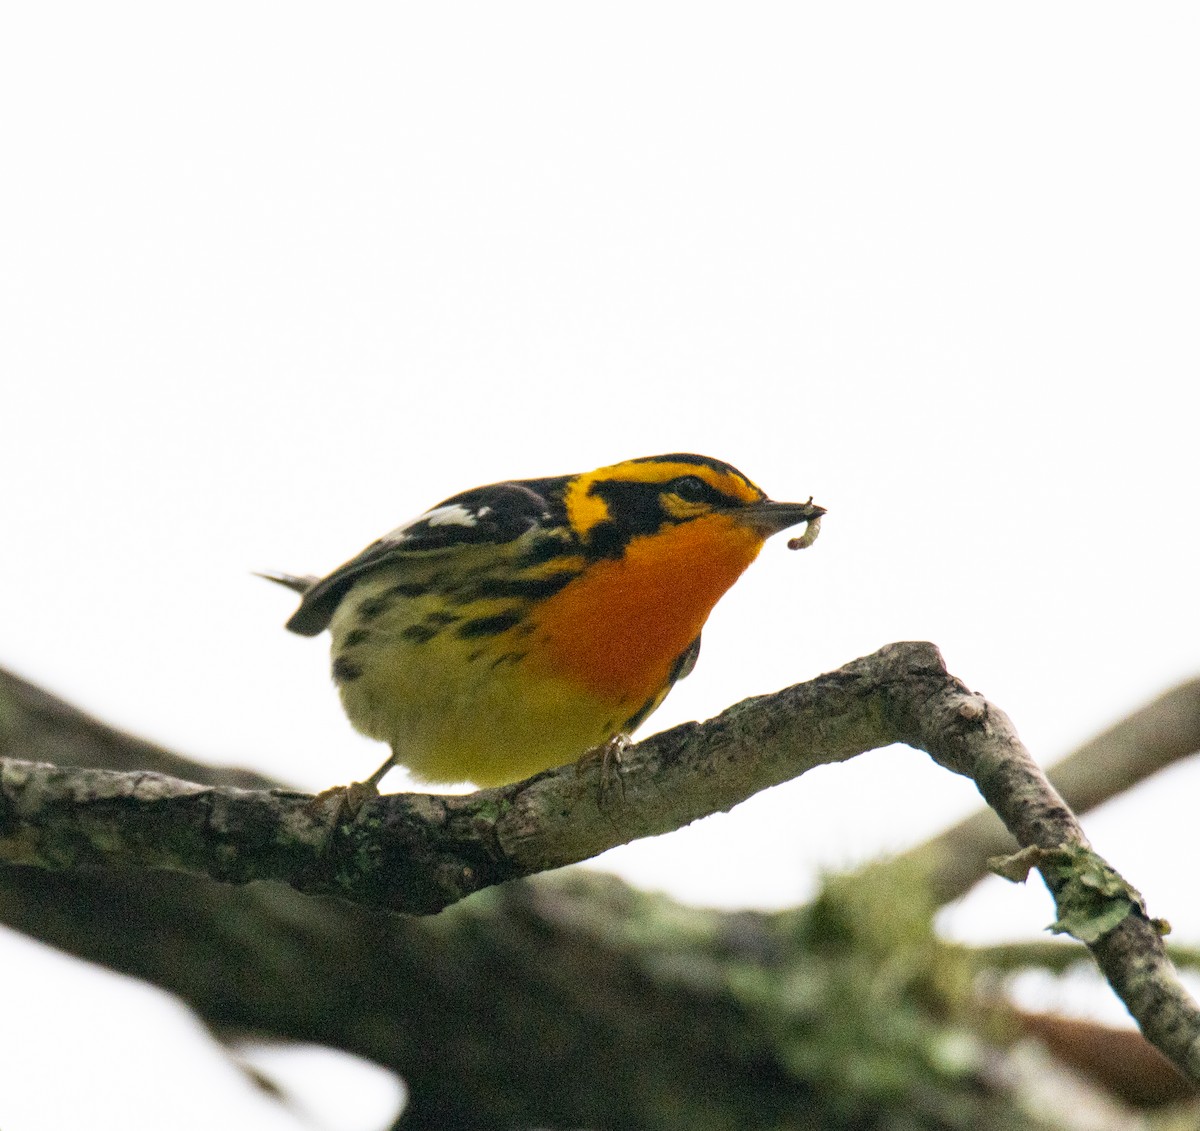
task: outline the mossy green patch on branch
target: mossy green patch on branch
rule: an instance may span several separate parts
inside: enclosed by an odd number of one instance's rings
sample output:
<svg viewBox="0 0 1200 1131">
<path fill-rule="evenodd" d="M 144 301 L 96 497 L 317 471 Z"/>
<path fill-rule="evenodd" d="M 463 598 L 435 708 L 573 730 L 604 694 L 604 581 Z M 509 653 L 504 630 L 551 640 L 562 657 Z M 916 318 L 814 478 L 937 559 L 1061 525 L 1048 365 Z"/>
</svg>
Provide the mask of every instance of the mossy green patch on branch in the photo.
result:
<svg viewBox="0 0 1200 1131">
<path fill-rule="evenodd" d="M 1092 944 L 1113 929 L 1131 913 L 1147 914 L 1141 894 L 1088 846 L 1079 844 L 1064 844 L 1051 849 L 1030 846 L 1009 857 L 997 857 L 989 861 L 990 870 L 1014 882 L 1024 882 L 1031 868 L 1037 867 L 1045 877 L 1056 901 L 1058 919 L 1047 928 L 1054 933 L 1068 934 L 1086 944 Z M 1170 926 L 1158 920 L 1159 933 L 1166 934 Z"/>
</svg>

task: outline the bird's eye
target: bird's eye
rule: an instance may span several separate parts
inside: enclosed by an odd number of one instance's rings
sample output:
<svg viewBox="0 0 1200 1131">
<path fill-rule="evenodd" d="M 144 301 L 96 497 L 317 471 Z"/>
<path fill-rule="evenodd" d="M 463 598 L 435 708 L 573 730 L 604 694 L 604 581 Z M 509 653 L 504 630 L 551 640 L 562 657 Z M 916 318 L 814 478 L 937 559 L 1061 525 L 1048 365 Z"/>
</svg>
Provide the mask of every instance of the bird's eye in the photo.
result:
<svg viewBox="0 0 1200 1131">
<path fill-rule="evenodd" d="M 710 494 L 709 486 L 705 481 L 697 476 L 683 476 L 670 482 L 670 491 L 686 502 L 699 502 L 708 498 Z"/>
</svg>

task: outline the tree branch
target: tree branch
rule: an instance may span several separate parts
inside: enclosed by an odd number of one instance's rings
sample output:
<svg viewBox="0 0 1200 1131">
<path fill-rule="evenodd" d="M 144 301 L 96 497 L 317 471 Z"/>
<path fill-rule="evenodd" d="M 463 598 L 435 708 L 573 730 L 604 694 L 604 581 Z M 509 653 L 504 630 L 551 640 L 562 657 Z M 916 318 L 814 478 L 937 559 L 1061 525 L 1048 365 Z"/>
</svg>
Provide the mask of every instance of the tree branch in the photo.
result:
<svg viewBox="0 0 1200 1131">
<path fill-rule="evenodd" d="M 1174 763 L 1200 751 L 1200 680 L 1190 680 L 1167 692 L 1086 743 L 1046 770 L 1048 779 L 1076 815 L 1086 813 Z M 923 874 L 938 906 L 965 894 L 990 872 L 989 859 L 1015 851 L 1016 844 L 994 811 L 986 808 L 884 864 Z"/>
<path fill-rule="evenodd" d="M 0 768 L 0 862 L 46 868 L 144 867 L 184 872 L 226 882 L 279 881 L 311 894 L 331 894 L 400 913 L 430 913 L 487 886 L 587 859 L 614 845 L 675 829 L 806 771 L 897 740 L 884 718 L 887 701 L 921 694 L 919 672 L 907 662 L 913 647 L 926 656 L 937 656 L 930 646 L 897 646 L 785 691 L 741 702 L 704 724 L 688 723 L 656 735 L 625 752 L 620 788 L 601 793 L 598 767 L 563 767 L 508 786 L 461 796 L 392 794 L 368 801 L 353 822 L 339 824 L 337 798 L 323 804 L 306 795 L 284 790 L 256 791 L 201 786 L 158 774 L 63 768 L 8 759 Z"/>
<path fill-rule="evenodd" d="M 297 792 L 207 788 L 158 775 L 65 769 L 8 761 L 0 778 L 0 860 L 42 868 L 153 868 L 202 875 L 233 883 L 270 878 L 311 893 L 328 893 L 387 910 L 434 911 L 486 886 L 584 859 L 615 844 L 669 830 L 820 765 L 898 741 L 926 750 L 942 766 L 971 777 L 1045 879 L 1059 906 L 1059 925 L 1087 942 L 1102 970 L 1150 1039 L 1194 1081 L 1200 1081 L 1200 1014 L 1176 981 L 1155 923 L 1148 918 L 1137 893 L 1092 853 L 1077 822 L 1018 740 L 1006 716 L 946 673 L 936 649 L 927 644 L 896 644 L 805 684 L 738 704 L 704 724 L 686 724 L 650 738 L 626 753 L 623 797 L 599 796 L 597 767 L 577 777 L 573 767 L 552 771 L 514 785 L 461 797 L 400 794 L 369 801 L 353 823 L 335 825 L 330 811 Z"/>
</svg>

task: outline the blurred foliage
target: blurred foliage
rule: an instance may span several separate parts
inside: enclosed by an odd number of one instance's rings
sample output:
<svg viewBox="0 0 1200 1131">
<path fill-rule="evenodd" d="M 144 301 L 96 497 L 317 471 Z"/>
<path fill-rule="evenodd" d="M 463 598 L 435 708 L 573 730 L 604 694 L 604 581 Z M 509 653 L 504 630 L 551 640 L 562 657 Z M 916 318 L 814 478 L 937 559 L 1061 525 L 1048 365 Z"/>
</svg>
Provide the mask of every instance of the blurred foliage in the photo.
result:
<svg viewBox="0 0 1200 1131">
<path fill-rule="evenodd" d="M 718 912 L 684 907 L 659 895 L 637 892 L 614 878 L 576 870 L 545 878 L 533 885 L 550 921 L 593 936 L 596 945 L 625 952 L 660 987 L 674 987 L 682 999 L 736 1004 L 735 1019 L 720 1035 L 731 1072 L 788 1081 L 774 1102 L 760 1091 L 738 1121 L 739 1127 L 831 1131 L 1168 1131 L 1200 1125 L 1200 1107 L 1190 1104 L 1151 1111 L 1136 1110 L 1095 1082 L 1089 1082 L 1041 1049 L 1000 991 L 1010 971 L 1042 956 L 1043 948 L 1030 949 L 1014 965 L 1006 948 L 972 948 L 940 940 L 932 927 L 936 908 L 918 871 L 891 862 L 853 874 L 828 876 L 817 898 L 804 907 L 775 914 Z M 713 1121 L 654 1119 L 652 1126 L 719 1127 L 731 1111 L 714 1098 L 720 1087 L 714 1082 Z M 1088 954 L 1080 947 L 1047 943 L 1048 968 L 1064 968 Z M 457 917 L 489 914 L 486 900 L 472 900 L 439 918 L 447 928 Z M 691 1005 L 677 1015 L 707 1020 L 708 1010 Z"/>
</svg>

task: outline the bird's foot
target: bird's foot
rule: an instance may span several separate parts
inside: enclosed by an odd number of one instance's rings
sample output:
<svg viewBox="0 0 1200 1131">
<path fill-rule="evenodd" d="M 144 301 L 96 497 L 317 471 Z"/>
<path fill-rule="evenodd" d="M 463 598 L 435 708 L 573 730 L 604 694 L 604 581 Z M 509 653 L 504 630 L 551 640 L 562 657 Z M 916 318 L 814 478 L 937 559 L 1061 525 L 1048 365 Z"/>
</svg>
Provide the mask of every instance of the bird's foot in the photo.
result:
<svg viewBox="0 0 1200 1131">
<path fill-rule="evenodd" d="M 322 818 L 335 828 L 341 824 L 354 821 L 362 807 L 367 801 L 379 796 L 378 787 L 369 782 L 354 782 L 325 789 L 314 796 L 307 806 L 309 813 L 316 817 Z"/>
<path fill-rule="evenodd" d="M 599 762 L 599 795 L 598 800 L 602 803 L 611 795 L 614 784 L 619 786 L 621 801 L 625 801 L 625 785 L 622 773 L 622 755 L 632 744 L 631 736 L 619 732 L 607 741 L 585 751 L 575 762 L 575 770 L 578 777 L 591 763 Z"/>
<path fill-rule="evenodd" d="M 380 796 L 378 783 L 394 764 L 394 760 L 390 758 L 365 780 L 329 788 L 318 793 L 308 804 L 309 812 L 328 821 L 335 830 L 341 824 L 354 821 L 365 803 Z"/>
</svg>

